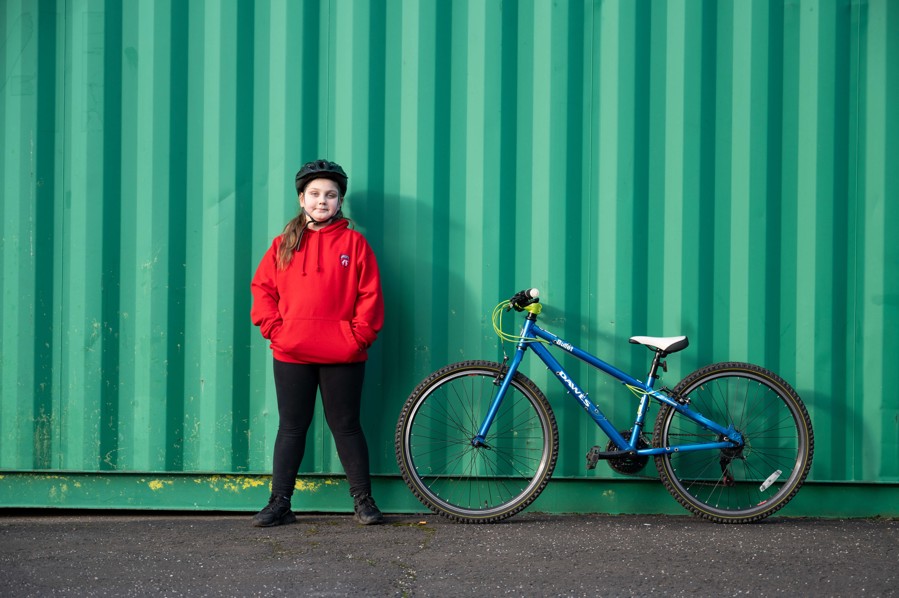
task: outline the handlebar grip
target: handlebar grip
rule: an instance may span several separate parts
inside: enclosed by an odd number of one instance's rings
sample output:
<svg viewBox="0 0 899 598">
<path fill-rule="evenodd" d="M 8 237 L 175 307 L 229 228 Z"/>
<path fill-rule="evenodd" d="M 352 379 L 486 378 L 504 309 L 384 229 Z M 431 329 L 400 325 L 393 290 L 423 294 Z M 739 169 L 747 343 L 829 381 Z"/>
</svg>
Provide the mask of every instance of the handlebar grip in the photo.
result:
<svg viewBox="0 0 899 598">
<path fill-rule="evenodd" d="M 509 301 L 510 307 L 520 312 L 526 306 L 539 301 L 539 290 L 536 288 L 531 288 L 517 292 Z"/>
</svg>

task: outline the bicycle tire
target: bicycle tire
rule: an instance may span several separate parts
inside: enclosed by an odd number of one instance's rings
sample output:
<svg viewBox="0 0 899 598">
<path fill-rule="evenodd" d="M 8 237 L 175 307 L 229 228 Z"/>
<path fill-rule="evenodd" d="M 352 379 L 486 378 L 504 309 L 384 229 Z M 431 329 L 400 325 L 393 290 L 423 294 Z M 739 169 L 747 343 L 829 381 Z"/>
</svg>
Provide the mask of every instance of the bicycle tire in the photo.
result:
<svg viewBox="0 0 899 598">
<path fill-rule="evenodd" d="M 467 361 L 446 366 L 432 374 L 417 386 L 404 404 L 396 426 L 395 443 L 396 458 L 405 483 L 416 497 L 433 512 L 454 521 L 465 523 L 491 523 L 511 517 L 531 504 L 545 488 L 555 467 L 558 451 L 558 433 L 554 415 L 544 395 L 531 380 L 517 372 L 513 378 L 486 439 L 487 447 L 474 447 L 472 442 L 499 388 L 497 381 L 506 369 L 498 363 L 486 361 Z"/>
<path fill-rule="evenodd" d="M 700 369 L 686 377 L 672 391 L 673 396 L 689 402 L 692 408 L 712 420 L 725 426 L 732 424 L 744 437 L 744 446 L 739 449 L 684 451 L 655 456 L 656 467 L 666 488 L 679 503 L 695 514 L 718 523 L 746 523 L 761 520 L 784 507 L 796 494 L 806 479 L 812 463 L 814 448 L 813 430 L 807 410 L 795 390 L 776 374 L 758 366 L 742 363 L 718 363 Z M 717 434 L 703 428 L 668 405 L 663 405 L 656 419 L 653 442 L 656 448 L 720 440 Z"/>
</svg>

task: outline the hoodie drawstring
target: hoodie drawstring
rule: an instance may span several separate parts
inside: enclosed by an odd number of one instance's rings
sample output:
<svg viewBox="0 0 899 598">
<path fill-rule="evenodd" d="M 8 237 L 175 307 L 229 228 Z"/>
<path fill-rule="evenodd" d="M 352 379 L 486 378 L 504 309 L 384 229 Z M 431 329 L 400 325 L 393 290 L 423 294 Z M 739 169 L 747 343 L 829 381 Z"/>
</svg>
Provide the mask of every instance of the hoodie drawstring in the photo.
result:
<svg viewBox="0 0 899 598">
<path fill-rule="evenodd" d="M 313 238 L 317 239 L 317 249 L 316 272 L 322 272 L 322 249 L 321 232 L 308 229 L 303 232 L 310 232 L 314 233 Z M 306 246 L 307 244 L 306 250 L 301 252 L 303 254 L 302 261 L 301 273 L 304 277 L 307 275 L 306 268 L 306 262 L 308 253 L 310 249 L 309 244 L 310 246 L 311 241 L 307 241 Z M 308 236 L 304 233 L 300 240 L 299 246 L 302 246 L 302 237 Z"/>
<path fill-rule="evenodd" d="M 318 241 L 317 245 L 317 259 L 316 272 L 322 272 L 322 243 L 321 239 L 322 235 L 320 233 L 315 235 Z"/>
</svg>

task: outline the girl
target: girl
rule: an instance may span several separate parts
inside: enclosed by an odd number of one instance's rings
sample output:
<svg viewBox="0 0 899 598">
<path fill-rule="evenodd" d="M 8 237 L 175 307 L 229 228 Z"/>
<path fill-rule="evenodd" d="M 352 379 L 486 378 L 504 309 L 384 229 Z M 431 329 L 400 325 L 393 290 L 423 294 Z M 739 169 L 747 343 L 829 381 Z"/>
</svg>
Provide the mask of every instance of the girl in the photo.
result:
<svg viewBox="0 0 899 598">
<path fill-rule="evenodd" d="M 305 446 L 306 434 L 312 419 L 316 394 L 320 389 L 326 421 L 335 439 L 338 455 L 347 475 L 356 521 L 366 525 L 382 522 L 383 517 L 372 498 L 367 444 L 360 422 L 360 405 L 367 351 L 383 325 L 384 310 L 379 274 L 374 254 L 362 234 L 349 228 L 341 209 L 347 187 L 348 176 L 338 164 L 322 159 L 305 164 L 295 176 L 300 210 L 265 253 L 252 281 L 252 322 L 271 343 L 279 417 L 279 426 L 274 446 L 272 492 L 268 505 L 253 517 L 254 526 L 266 527 L 296 522 L 290 503 Z"/>
</svg>

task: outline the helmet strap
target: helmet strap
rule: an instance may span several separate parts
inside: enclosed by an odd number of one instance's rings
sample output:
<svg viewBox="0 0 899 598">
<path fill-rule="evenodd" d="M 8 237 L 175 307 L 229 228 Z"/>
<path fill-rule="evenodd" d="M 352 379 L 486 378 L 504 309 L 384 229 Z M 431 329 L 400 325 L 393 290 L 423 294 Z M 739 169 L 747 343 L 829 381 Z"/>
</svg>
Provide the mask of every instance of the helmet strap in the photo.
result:
<svg viewBox="0 0 899 598">
<path fill-rule="evenodd" d="M 319 221 L 314 218 L 306 211 L 305 207 L 302 207 L 302 210 L 307 220 L 306 227 L 313 223 L 322 225 L 330 223 L 338 219 L 342 218 L 342 206 L 337 209 L 334 215 L 327 220 L 323 221 Z"/>
</svg>

